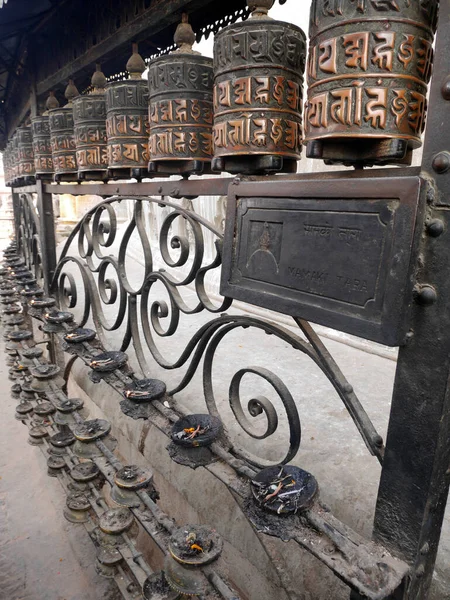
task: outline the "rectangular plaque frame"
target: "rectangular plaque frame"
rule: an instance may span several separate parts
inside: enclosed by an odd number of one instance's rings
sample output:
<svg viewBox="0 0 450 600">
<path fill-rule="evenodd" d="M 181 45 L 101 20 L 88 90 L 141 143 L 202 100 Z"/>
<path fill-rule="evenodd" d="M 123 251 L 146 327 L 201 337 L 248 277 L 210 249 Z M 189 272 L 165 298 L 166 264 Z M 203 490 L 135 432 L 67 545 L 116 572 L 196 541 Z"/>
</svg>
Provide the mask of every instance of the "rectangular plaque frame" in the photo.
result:
<svg viewBox="0 0 450 600">
<path fill-rule="evenodd" d="M 364 179 L 340 178 L 323 180 L 235 181 L 229 188 L 221 286 L 221 293 L 225 296 L 300 318 L 390 346 L 403 345 L 408 328 L 408 316 L 413 297 L 415 260 L 424 202 L 421 192 L 423 181 L 418 176 L 403 177 L 376 177 Z"/>
</svg>

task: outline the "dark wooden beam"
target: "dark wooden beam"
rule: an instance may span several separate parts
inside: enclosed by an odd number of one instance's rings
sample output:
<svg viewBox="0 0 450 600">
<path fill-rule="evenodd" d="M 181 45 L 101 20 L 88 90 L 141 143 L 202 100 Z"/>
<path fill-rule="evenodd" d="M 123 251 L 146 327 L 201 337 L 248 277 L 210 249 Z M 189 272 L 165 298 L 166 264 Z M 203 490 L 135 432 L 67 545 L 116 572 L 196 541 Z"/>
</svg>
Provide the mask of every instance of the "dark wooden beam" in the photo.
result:
<svg viewBox="0 0 450 600">
<path fill-rule="evenodd" d="M 120 48 L 130 44 L 134 40 L 139 41 L 155 34 L 178 21 L 182 11 L 190 12 L 214 4 L 215 0 L 158 0 L 145 12 L 140 15 L 73 61 L 67 64 L 51 76 L 37 83 L 37 95 L 41 96 L 61 83 L 67 81 L 71 76 L 76 77 L 78 73 L 98 62 L 105 61 L 116 53 Z"/>
</svg>

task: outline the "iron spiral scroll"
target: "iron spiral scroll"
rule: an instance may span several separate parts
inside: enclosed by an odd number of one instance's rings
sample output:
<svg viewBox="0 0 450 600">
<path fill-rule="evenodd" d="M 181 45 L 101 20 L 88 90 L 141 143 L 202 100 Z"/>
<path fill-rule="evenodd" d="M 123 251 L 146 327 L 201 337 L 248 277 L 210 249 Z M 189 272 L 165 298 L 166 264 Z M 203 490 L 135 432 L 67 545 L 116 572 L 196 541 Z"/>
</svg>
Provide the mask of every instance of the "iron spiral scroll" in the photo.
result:
<svg viewBox="0 0 450 600">
<path fill-rule="evenodd" d="M 295 321 L 303 336 L 266 319 L 247 315 L 226 313 L 232 304 L 232 299 L 212 297 L 206 286 L 206 278 L 221 268 L 222 235 L 215 225 L 189 207 L 162 198 L 114 196 L 103 201 L 84 216 L 67 239 L 53 278 L 52 291 L 57 297 L 62 310 L 78 309 L 76 320 L 81 328 L 92 323 L 105 350 L 112 349 L 109 334 L 120 331 L 122 352 L 133 346 L 142 377 L 153 377 L 152 360 L 162 369 L 181 373 L 178 382 L 168 393 L 172 397 L 188 387 L 196 373 L 202 369 L 203 392 L 207 409 L 211 415 L 221 417 L 214 388 L 213 373 L 217 352 L 225 337 L 243 328 L 248 336 L 258 331 L 278 339 L 310 358 L 329 380 L 344 403 L 371 454 L 382 460 L 383 443 L 353 391 L 309 324 L 299 319 Z M 278 431 L 280 420 L 284 415 L 288 425 L 288 447 L 281 460 L 270 461 L 244 448 L 227 430 L 227 420 L 223 422 L 227 444 L 235 454 L 253 465 L 262 467 L 291 462 L 300 448 L 301 424 L 297 405 L 290 391 L 280 377 L 267 367 L 239 364 L 229 384 L 228 403 L 236 422 L 244 433 L 255 441 L 267 440 Z M 166 357 L 157 342 L 171 337 L 177 343 L 181 319 L 202 314 L 215 317 L 198 326 L 176 359 Z M 248 376 L 256 377 L 279 396 L 276 405 L 264 394 L 252 393 L 245 403 L 241 390 L 243 381 Z M 142 249 L 143 271 L 138 283 L 132 278 L 127 265 L 131 240 L 137 237 Z M 166 212 L 157 231 L 146 223 L 146 207 Z M 118 208 L 131 203 L 130 217 L 119 223 Z M 164 298 L 154 296 L 157 285 L 164 290 Z M 211 244 L 209 252 L 205 249 L 205 237 Z M 184 291 L 194 297 L 194 301 L 185 299 Z M 119 350 L 116 333 L 114 350 Z M 261 416 L 265 417 L 264 430 L 261 423 Z M 150 242 L 156 236 L 158 244 Z"/>
<path fill-rule="evenodd" d="M 18 220 L 19 224 L 18 229 L 18 245 L 27 267 L 32 272 L 37 284 L 41 285 L 43 281 L 42 259 L 40 239 L 40 221 L 39 216 L 33 202 L 32 194 L 22 193 L 19 196 Z"/>
</svg>

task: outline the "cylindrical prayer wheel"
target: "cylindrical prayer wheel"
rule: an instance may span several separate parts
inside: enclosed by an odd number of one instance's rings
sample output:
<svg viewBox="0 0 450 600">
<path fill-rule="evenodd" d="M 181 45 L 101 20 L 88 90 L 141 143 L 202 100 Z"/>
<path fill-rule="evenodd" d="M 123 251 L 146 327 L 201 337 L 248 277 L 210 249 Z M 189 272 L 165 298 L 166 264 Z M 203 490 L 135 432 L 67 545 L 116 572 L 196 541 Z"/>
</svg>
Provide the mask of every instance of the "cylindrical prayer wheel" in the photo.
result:
<svg viewBox="0 0 450 600">
<path fill-rule="evenodd" d="M 251 18 L 223 29 L 215 38 L 214 51 L 214 153 L 213 170 L 234 173 L 254 174 L 272 172 L 296 172 L 302 149 L 302 94 L 306 55 L 306 36 L 299 27 L 269 18 L 267 14 L 275 0 L 248 0 L 248 5 L 253 11 Z"/>
<path fill-rule="evenodd" d="M 6 186 L 10 186 L 12 182 L 11 169 L 11 141 L 9 141 L 6 146 L 5 150 L 3 154 L 3 165 L 5 184 Z"/>
<path fill-rule="evenodd" d="M 71 79 L 65 91 L 65 96 L 69 103 L 64 108 L 56 108 L 49 111 L 49 116 L 50 134 L 54 172 L 54 179 L 56 182 L 63 181 L 78 181 L 78 172 L 75 147 L 74 126 L 72 99 L 80 94 Z"/>
<path fill-rule="evenodd" d="M 31 126 L 22 126 L 17 129 L 17 144 L 18 166 L 18 177 L 21 183 L 31 183 L 34 178 L 35 173 L 34 158 L 32 139 Z"/>
<path fill-rule="evenodd" d="M 17 131 L 16 131 L 10 141 L 10 152 L 9 157 L 10 181 L 11 185 L 15 185 L 16 181 L 18 177 L 18 167 L 17 144 Z"/>
<path fill-rule="evenodd" d="M 108 160 L 107 155 L 106 116 L 106 108 L 105 93 L 106 79 L 100 68 L 98 64 L 91 81 L 94 90 L 89 95 L 81 95 L 73 99 L 73 111 L 76 154 L 79 179 L 86 179 L 103 180 L 107 179 Z"/>
<path fill-rule="evenodd" d="M 150 158 L 148 169 L 152 174 L 165 176 L 174 174 L 187 175 L 209 172 L 213 152 L 212 137 L 213 109 L 213 67 L 212 60 L 204 57 L 191 49 L 196 39 L 191 27 L 187 22 L 187 17 L 183 14 L 183 21 L 178 27 L 175 36 L 175 41 L 179 48 L 169 55 L 156 58 L 150 63 L 148 79 L 150 98 L 150 110 L 149 114 L 150 136 L 149 148 Z"/>
<path fill-rule="evenodd" d="M 19 181 L 20 176 L 19 155 L 19 147 L 18 149 L 19 137 L 17 129 L 13 136 L 12 157 L 13 181 L 17 185 Z"/>
<path fill-rule="evenodd" d="M 108 150 L 108 169 L 110 177 L 116 179 L 134 177 L 139 180 L 146 175 L 149 161 L 148 142 L 149 129 L 148 122 L 148 115 L 149 95 L 147 82 L 141 78 L 146 66 L 144 61 L 137 51 L 137 45 L 133 43 L 133 54 L 126 66 L 129 75 L 129 79 L 108 84 L 106 88 L 106 123 Z"/>
<path fill-rule="evenodd" d="M 308 66 L 308 99 L 305 112 L 307 157 L 324 159 L 328 163 L 340 163 L 360 166 L 387 163 L 410 164 L 413 149 L 421 146 L 421 135 L 425 126 L 427 86 L 431 76 L 433 57 L 433 40 L 437 18 L 438 0 L 405 2 L 398 0 L 313 0 L 310 27 L 310 48 Z"/>
<path fill-rule="evenodd" d="M 48 111 L 59 107 L 59 102 L 51 91 L 46 103 L 46 112 L 41 116 L 32 117 L 31 121 L 36 179 L 52 178 L 54 173 L 50 135 L 50 131 Z"/>
</svg>

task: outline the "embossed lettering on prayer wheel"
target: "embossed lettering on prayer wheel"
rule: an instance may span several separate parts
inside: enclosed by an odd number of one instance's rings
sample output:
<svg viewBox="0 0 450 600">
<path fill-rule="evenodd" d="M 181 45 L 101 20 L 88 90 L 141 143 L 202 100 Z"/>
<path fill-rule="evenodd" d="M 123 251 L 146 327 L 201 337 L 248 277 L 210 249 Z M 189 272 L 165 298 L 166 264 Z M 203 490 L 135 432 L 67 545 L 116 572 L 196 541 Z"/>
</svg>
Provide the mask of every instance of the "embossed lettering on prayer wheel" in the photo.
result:
<svg viewBox="0 0 450 600">
<path fill-rule="evenodd" d="M 12 182 L 11 165 L 11 141 L 9 141 L 6 146 L 3 156 L 3 164 L 5 183 L 8 187 Z"/>
<path fill-rule="evenodd" d="M 36 116 L 31 119 L 31 125 L 36 176 L 37 179 L 48 177 L 52 175 L 54 171 L 50 135 L 50 129 L 48 111 L 59 107 L 59 103 L 52 90 L 46 102 L 46 110 L 42 116 Z"/>
<path fill-rule="evenodd" d="M 213 68 L 212 61 L 191 50 L 196 37 L 192 34 L 192 40 L 189 39 L 190 26 L 185 19 L 177 31 L 184 25 L 189 29 L 186 41 L 182 37 L 179 42 L 176 34 L 175 39 L 180 49 L 167 56 L 158 57 L 150 63 L 148 79 L 150 98 L 150 110 L 149 114 L 150 136 L 149 150 L 150 154 L 149 171 L 160 174 L 181 174 L 200 173 L 209 170 L 213 152 L 212 141 L 213 106 Z"/>
<path fill-rule="evenodd" d="M 25 126 L 17 128 L 17 142 L 18 164 L 18 175 L 19 179 L 27 179 L 35 175 L 34 157 L 32 140 L 31 127 L 29 126 Z"/>
<path fill-rule="evenodd" d="M 236 173 L 254 173 L 268 171 L 296 171 L 302 148 L 302 90 L 306 56 L 306 39 L 303 30 L 293 25 L 267 18 L 267 8 L 254 7 L 253 16 L 247 21 L 227 27 L 216 36 L 214 50 L 215 87 L 214 92 L 214 136 L 215 156 L 213 164 L 214 170 Z"/>
<path fill-rule="evenodd" d="M 69 102 L 65 107 L 49 110 L 49 117 L 50 135 L 55 181 L 73 181 L 78 179 L 75 145 L 74 125 L 72 99 L 78 95 L 78 91 L 71 80 L 64 93 Z"/>
<path fill-rule="evenodd" d="M 127 64 L 130 79 L 109 84 L 106 89 L 106 125 L 108 145 L 108 167 L 111 177 L 115 178 L 135 176 L 139 179 L 146 174 L 149 160 L 148 143 L 149 128 L 148 121 L 148 111 L 149 95 L 147 82 L 141 79 L 141 74 L 146 68 L 144 61 L 137 52 L 136 45 L 133 49 L 133 54 Z"/>
<path fill-rule="evenodd" d="M 104 96 L 98 96 L 90 95 L 88 96 L 80 96 L 73 101 L 76 154 L 79 174 L 94 171 L 106 171 L 108 165 L 107 156 L 106 121 L 106 106 Z"/>
<path fill-rule="evenodd" d="M 53 164 L 50 135 L 49 117 L 44 115 L 42 116 L 34 117 L 31 124 L 32 130 L 34 157 L 36 176 L 37 177 L 44 175 L 51 175 L 53 172 Z"/>
<path fill-rule="evenodd" d="M 74 98 L 73 104 L 74 127 L 78 175 L 81 179 L 88 178 L 106 178 L 108 164 L 107 151 L 105 87 L 106 80 L 98 64 L 96 70 L 91 80 L 94 88 L 91 94 Z"/>
<path fill-rule="evenodd" d="M 64 107 L 53 110 L 49 112 L 49 121 L 51 136 L 51 145 L 55 176 L 56 180 L 67 175 L 77 175 L 77 166 L 75 150 L 74 125 L 72 108 Z"/>
<path fill-rule="evenodd" d="M 438 0 L 314 0 L 311 11 L 310 32 L 310 48 L 308 66 L 308 100 L 305 113 L 306 141 L 308 145 L 307 155 L 332 162 L 365 163 L 410 162 L 412 149 L 421 146 L 421 135 L 425 127 L 427 86 L 431 76 L 433 57 L 433 38 L 436 25 Z"/>
<path fill-rule="evenodd" d="M 10 172 L 11 182 L 15 184 L 18 177 L 19 170 L 18 165 L 18 161 L 17 138 L 17 130 L 13 136 L 11 140 L 10 153 Z"/>
</svg>

